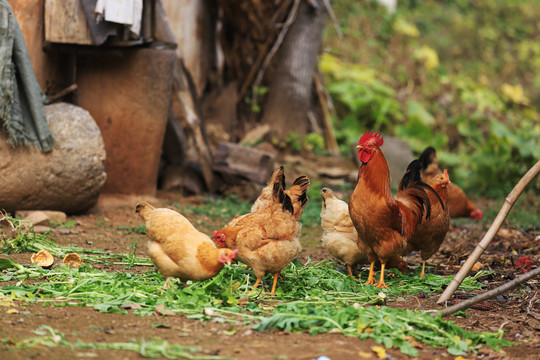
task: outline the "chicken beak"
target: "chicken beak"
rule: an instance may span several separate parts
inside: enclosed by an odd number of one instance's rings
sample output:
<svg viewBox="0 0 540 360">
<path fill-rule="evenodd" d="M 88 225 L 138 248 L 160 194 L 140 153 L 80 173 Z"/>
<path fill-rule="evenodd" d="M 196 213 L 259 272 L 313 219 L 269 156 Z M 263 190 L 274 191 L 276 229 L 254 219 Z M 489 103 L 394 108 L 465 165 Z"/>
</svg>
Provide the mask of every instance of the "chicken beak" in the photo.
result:
<svg viewBox="0 0 540 360">
<path fill-rule="evenodd" d="M 229 257 L 226 262 L 228 266 L 231 266 L 232 261 Z"/>
<path fill-rule="evenodd" d="M 355 148 L 358 150 L 364 149 L 363 148 L 363 146 L 359 145 Z"/>
</svg>

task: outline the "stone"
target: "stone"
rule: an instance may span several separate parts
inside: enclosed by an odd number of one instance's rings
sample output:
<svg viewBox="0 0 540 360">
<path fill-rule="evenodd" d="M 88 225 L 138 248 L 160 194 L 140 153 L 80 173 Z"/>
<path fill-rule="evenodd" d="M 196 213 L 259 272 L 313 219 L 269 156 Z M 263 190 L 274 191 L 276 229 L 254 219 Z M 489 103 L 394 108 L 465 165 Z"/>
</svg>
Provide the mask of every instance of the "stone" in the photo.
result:
<svg viewBox="0 0 540 360">
<path fill-rule="evenodd" d="M 398 138 L 390 136 L 384 136 L 384 144 L 380 147 L 387 161 L 390 171 L 391 183 L 397 187 L 407 168 L 411 161 L 415 159 L 410 146 L 408 143 Z"/>
<path fill-rule="evenodd" d="M 41 225 L 46 226 L 50 226 L 50 221 L 48 216 L 42 211 L 26 211 L 23 213 L 19 211 L 17 211 L 14 215 L 21 218 L 21 220 L 29 221 L 33 226 Z"/>
<path fill-rule="evenodd" d="M 23 220 L 30 220 L 35 225 L 46 225 L 48 226 L 52 224 L 56 225 L 65 223 L 67 220 L 67 216 L 64 212 L 58 211 L 42 211 L 22 210 L 15 213 L 15 217 L 19 217 Z M 44 219 L 40 222 L 36 222 L 41 219 L 39 218 Z"/>
<path fill-rule="evenodd" d="M 10 212 L 18 210 L 55 210 L 70 214 L 84 212 L 95 204 L 106 179 L 104 164 L 106 154 L 100 131 L 90 114 L 82 108 L 66 103 L 58 103 L 44 107 L 55 142 L 53 151 L 47 155 L 33 147 L 13 147 L 7 144 L 5 132 L 0 131 L 0 178 L 2 182 L 0 189 L 0 208 Z"/>
</svg>

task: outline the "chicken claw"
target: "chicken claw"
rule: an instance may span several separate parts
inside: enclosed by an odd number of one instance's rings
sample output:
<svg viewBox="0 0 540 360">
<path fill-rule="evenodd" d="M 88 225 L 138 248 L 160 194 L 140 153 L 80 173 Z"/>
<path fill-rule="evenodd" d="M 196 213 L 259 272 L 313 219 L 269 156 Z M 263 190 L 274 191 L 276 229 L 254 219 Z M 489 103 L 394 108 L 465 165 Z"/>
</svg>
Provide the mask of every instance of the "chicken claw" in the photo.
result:
<svg viewBox="0 0 540 360">
<path fill-rule="evenodd" d="M 368 274 L 368 278 L 365 284 L 369 285 L 374 283 L 375 282 L 374 277 L 374 266 L 375 262 L 371 262 L 369 276 Z"/>
</svg>

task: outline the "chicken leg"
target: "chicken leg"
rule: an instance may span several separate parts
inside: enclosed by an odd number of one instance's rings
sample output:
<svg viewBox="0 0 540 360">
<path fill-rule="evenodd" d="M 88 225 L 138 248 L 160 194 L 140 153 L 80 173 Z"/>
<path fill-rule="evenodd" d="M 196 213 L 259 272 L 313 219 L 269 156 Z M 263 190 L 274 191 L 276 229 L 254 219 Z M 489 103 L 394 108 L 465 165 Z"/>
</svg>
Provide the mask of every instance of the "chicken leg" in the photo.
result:
<svg viewBox="0 0 540 360">
<path fill-rule="evenodd" d="M 420 277 L 425 278 L 425 266 L 426 262 L 424 261 L 422 261 L 422 268 L 421 272 Z"/>
<path fill-rule="evenodd" d="M 256 289 L 260 283 L 262 278 L 261 276 L 261 278 L 257 278 L 257 279 L 252 290 L 250 292 Z"/>
<path fill-rule="evenodd" d="M 371 262 L 369 276 L 368 274 L 368 278 L 365 284 L 373 284 L 375 282 L 374 279 L 374 269 L 375 261 Z"/>
<path fill-rule="evenodd" d="M 280 274 L 279 272 L 278 272 L 273 275 L 274 277 L 273 284 L 271 292 L 271 295 L 275 295 L 275 291 L 277 283 L 278 278 Z"/>
<path fill-rule="evenodd" d="M 389 289 L 389 288 L 384 282 L 384 277 L 385 263 L 381 262 L 381 270 L 380 279 L 378 283 L 373 286 L 380 288 L 385 288 Z"/>
</svg>

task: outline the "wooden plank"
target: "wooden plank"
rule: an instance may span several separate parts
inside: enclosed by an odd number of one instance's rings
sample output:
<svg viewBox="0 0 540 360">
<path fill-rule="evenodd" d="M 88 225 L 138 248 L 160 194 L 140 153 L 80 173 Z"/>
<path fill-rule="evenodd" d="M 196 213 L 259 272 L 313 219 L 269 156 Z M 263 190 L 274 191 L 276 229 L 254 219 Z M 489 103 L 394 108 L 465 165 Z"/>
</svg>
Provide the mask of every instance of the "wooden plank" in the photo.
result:
<svg viewBox="0 0 540 360">
<path fill-rule="evenodd" d="M 45 0 L 45 40 L 49 42 L 70 44 L 95 45 L 86 22 L 84 10 L 79 0 Z"/>
<path fill-rule="evenodd" d="M 213 170 L 229 175 L 239 176 L 256 182 L 261 184 L 265 183 L 273 170 L 277 154 L 276 152 L 271 152 L 255 148 L 246 147 L 233 143 L 219 143 L 214 157 Z"/>
</svg>

